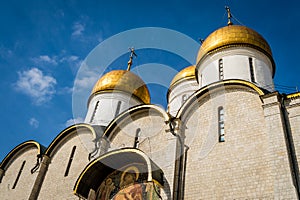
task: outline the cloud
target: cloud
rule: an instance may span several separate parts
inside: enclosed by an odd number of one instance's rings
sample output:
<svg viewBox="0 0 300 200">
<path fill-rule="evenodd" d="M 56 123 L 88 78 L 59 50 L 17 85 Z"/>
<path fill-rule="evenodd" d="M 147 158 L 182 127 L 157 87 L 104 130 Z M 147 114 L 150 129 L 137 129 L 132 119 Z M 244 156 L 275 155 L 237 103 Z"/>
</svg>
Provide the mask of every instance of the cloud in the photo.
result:
<svg viewBox="0 0 300 200">
<path fill-rule="evenodd" d="M 73 55 L 67 55 L 69 56 L 64 56 L 58 61 L 61 63 L 67 63 L 70 67 L 73 73 L 76 74 L 77 72 L 77 71 L 81 65 L 81 63 L 84 61 L 82 60 L 77 56 Z"/>
<path fill-rule="evenodd" d="M 74 83 L 74 86 L 77 91 L 86 91 L 86 90 L 90 91 L 92 85 L 93 86 L 99 78 L 99 73 L 95 72 L 97 71 L 83 71 L 79 74 L 81 75 L 77 77 Z"/>
<path fill-rule="evenodd" d="M 84 119 L 80 117 L 74 119 L 73 118 L 68 120 L 67 121 L 65 124 L 67 128 L 68 127 L 75 124 L 79 123 L 83 123 L 84 121 Z"/>
<path fill-rule="evenodd" d="M 38 128 L 39 126 L 39 121 L 38 120 L 34 118 L 30 118 L 29 122 L 30 126 L 32 126 L 34 128 Z"/>
<path fill-rule="evenodd" d="M 58 58 L 56 56 L 52 57 L 51 57 L 47 55 L 41 55 L 38 57 L 32 58 L 33 61 L 37 64 L 49 64 L 56 65 L 58 64 L 56 59 Z"/>
<path fill-rule="evenodd" d="M 85 29 L 85 24 L 84 24 L 81 22 L 75 22 L 72 27 L 73 33 L 72 31 L 72 36 L 81 36 L 83 33 Z"/>
<path fill-rule="evenodd" d="M 55 78 L 51 76 L 44 75 L 42 71 L 36 68 L 32 68 L 32 69 L 25 71 L 18 72 L 19 79 L 17 81 L 15 85 L 17 90 L 27 95 L 32 98 L 35 104 L 39 105 L 46 102 L 50 101 L 55 93 L 56 93 L 55 87 L 56 83 L 57 83 Z"/>
</svg>

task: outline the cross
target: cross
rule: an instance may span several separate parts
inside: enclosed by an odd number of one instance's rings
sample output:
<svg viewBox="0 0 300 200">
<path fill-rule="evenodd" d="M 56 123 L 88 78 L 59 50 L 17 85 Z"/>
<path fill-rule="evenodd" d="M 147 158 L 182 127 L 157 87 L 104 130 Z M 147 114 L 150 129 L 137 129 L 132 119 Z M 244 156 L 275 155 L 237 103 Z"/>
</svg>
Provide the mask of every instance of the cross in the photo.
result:
<svg viewBox="0 0 300 200">
<path fill-rule="evenodd" d="M 233 24 L 231 20 L 232 17 L 231 12 L 229 6 L 225 6 L 225 8 L 227 12 L 228 23 L 227 24 L 228 26 Z"/>
<path fill-rule="evenodd" d="M 131 53 L 130 54 L 130 58 L 128 62 L 128 66 L 127 71 L 130 71 L 130 69 L 132 65 L 132 61 L 134 56 L 137 57 L 136 53 L 135 52 L 133 47 L 131 48 L 129 48 L 129 49 Z"/>
</svg>

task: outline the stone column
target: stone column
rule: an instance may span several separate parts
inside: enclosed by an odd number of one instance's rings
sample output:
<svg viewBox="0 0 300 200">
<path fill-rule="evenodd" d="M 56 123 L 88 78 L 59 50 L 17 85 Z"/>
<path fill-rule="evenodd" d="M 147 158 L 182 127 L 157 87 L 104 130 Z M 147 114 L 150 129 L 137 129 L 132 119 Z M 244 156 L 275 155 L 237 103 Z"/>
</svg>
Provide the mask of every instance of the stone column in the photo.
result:
<svg viewBox="0 0 300 200">
<path fill-rule="evenodd" d="M 50 163 L 51 159 L 46 155 L 44 155 L 42 160 L 38 174 L 36 179 L 32 190 L 30 195 L 29 200 L 37 200 L 41 187 Z"/>
</svg>

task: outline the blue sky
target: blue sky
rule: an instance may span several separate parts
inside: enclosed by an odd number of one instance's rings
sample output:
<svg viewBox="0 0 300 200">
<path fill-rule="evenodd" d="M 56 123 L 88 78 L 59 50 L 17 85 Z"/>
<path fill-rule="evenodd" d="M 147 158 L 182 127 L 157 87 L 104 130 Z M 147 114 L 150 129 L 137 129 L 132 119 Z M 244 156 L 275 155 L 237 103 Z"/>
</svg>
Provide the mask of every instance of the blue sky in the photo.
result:
<svg viewBox="0 0 300 200">
<path fill-rule="evenodd" d="M 72 88 L 81 63 L 98 44 L 119 33 L 136 28 L 147 27 L 160 27 L 177 31 L 188 36 L 196 41 L 200 38 L 205 38 L 213 31 L 227 24 L 224 6 L 229 5 L 234 16 L 240 22 L 234 21 L 252 28 L 264 36 L 271 46 L 276 64 L 275 84 L 280 91 L 288 93 L 295 92 L 296 87 L 300 88 L 299 73 L 300 21 L 299 2 L 295 0 L 286 2 L 270 0 L 261 1 L 255 0 L 231 1 L 227 0 L 205 1 L 188 0 L 184 1 L 155 0 L 149 1 L 135 0 L 119 1 L 78 1 L 74 0 L 66 1 L 56 0 L 46 1 L 31 0 L 25 1 L 1 1 L 0 10 L 1 15 L 0 48 L 0 90 L 1 94 L 0 103 L 0 120 L 2 127 L 0 138 L 0 161 L 15 146 L 27 140 L 35 140 L 46 146 L 65 128 L 72 123 L 73 114 L 72 105 Z M 152 62 L 161 63 L 179 71 L 189 63 L 168 52 L 149 50 L 137 51 L 138 55 L 132 68 Z M 166 87 L 153 84 L 150 88 L 153 102 L 166 106 Z M 125 69 L 128 57 L 124 54 L 120 56 L 105 69 Z M 84 83 L 93 86 L 95 80 L 91 79 Z M 99 55 L 99 59 L 104 59 L 105 55 Z M 82 103 L 82 108 L 86 109 L 86 103 Z M 118 48 L 118 43 L 111 49 Z M 172 76 L 165 79 L 171 80 Z"/>
</svg>

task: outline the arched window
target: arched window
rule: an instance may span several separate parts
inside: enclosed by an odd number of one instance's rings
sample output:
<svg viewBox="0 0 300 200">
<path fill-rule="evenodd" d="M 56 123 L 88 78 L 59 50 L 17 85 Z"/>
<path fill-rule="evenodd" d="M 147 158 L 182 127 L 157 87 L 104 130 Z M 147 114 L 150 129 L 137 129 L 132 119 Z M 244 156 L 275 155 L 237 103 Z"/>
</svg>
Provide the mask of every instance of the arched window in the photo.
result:
<svg viewBox="0 0 300 200">
<path fill-rule="evenodd" d="M 136 130 L 136 134 L 134 144 L 134 148 L 138 148 L 139 146 L 139 144 L 140 140 L 139 142 L 141 129 L 139 128 L 137 129 Z"/>
<path fill-rule="evenodd" d="M 250 74 L 251 82 L 255 82 L 255 76 L 254 71 L 253 60 L 250 56 L 249 59 L 249 64 Z"/>
<path fill-rule="evenodd" d="M 97 109 L 98 105 L 99 105 L 99 101 L 97 101 L 92 115 L 90 121 L 90 123 L 92 123 L 94 119 Z"/>
<path fill-rule="evenodd" d="M 69 173 L 70 168 L 73 160 L 76 148 L 76 146 L 73 146 L 69 159 L 66 170 L 64 176 L 67 177 Z"/>
<path fill-rule="evenodd" d="M 116 107 L 115 117 L 117 117 L 120 113 L 121 103 L 123 102 L 119 101 L 118 100 L 117 109 Z"/>
<path fill-rule="evenodd" d="M 223 59 L 219 59 L 219 80 L 223 80 L 224 78 L 223 65 Z"/>
<path fill-rule="evenodd" d="M 224 124 L 225 126 L 224 121 L 224 109 L 221 105 L 218 109 L 218 128 L 219 142 L 224 142 L 225 140 L 225 133 L 224 126 L 225 128 Z"/>
</svg>

